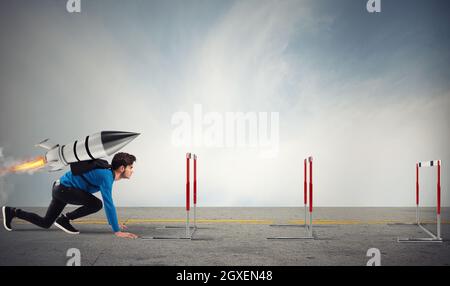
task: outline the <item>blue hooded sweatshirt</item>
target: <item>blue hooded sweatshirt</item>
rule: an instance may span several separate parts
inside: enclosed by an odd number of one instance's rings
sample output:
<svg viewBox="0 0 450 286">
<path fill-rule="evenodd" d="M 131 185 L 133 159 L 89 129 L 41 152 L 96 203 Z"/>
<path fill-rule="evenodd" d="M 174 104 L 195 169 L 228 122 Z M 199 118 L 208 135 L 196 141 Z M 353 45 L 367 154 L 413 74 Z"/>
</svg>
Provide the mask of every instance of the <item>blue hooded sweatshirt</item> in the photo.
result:
<svg viewBox="0 0 450 286">
<path fill-rule="evenodd" d="M 116 232 L 120 231 L 116 210 L 113 200 L 112 195 L 112 187 L 114 180 L 114 172 L 110 169 L 94 169 L 90 171 L 83 174 L 90 184 L 97 186 L 99 188 L 94 188 L 93 186 L 89 186 L 80 176 L 74 176 L 71 171 L 64 174 L 60 179 L 61 184 L 67 187 L 71 187 L 83 190 L 92 194 L 100 191 L 102 197 L 106 215 L 108 221 L 111 226 L 113 231 Z"/>
</svg>

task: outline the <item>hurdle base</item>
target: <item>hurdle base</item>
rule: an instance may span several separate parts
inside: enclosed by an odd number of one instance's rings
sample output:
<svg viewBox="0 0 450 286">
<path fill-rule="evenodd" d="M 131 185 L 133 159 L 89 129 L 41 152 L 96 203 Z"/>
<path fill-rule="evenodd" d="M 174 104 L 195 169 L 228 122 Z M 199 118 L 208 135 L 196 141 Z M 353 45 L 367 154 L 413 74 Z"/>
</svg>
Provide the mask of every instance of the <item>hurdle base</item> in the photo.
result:
<svg viewBox="0 0 450 286">
<path fill-rule="evenodd" d="M 198 228 L 194 227 L 192 232 L 191 232 L 189 237 L 187 236 L 180 237 L 160 236 L 145 237 L 141 237 L 141 239 L 146 240 L 195 240 L 194 235 L 197 229 Z"/>
<path fill-rule="evenodd" d="M 304 229 L 305 225 L 303 224 L 272 224 L 268 226 L 273 227 L 303 227 Z"/>
<path fill-rule="evenodd" d="M 391 226 L 418 226 L 418 224 L 416 223 L 389 223 L 386 225 Z"/>
<path fill-rule="evenodd" d="M 184 229 L 187 227 L 179 226 L 162 226 L 158 227 L 154 227 L 154 229 Z M 211 227 L 205 227 L 191 226 L 190 229 L 192 230 L 196 230 L 211 229 Z"/>
<path fill-rule="evenodd" d="M 186 226 L 161 226 L 159 227 L 155 227 L 155 229 L 186 229 Z M 197 229 L 197 227 L 195 226 L 190 226 L 189 229 Z"/>
<path fill-rule="evenodd" d="M 184 237 L 143 237 L 140 239 L 145 240 L 192 240 L 192 238 Z"/>
<path fill-rule="evenodd" d="M 402 238 L 398 237 L 396 242 L 403 243 L 408 243 L 408 242 L 412 243 L 431 242 L 439 242 L 437 243 L 443 242 L 443 241 L 438 232 L 438 235 L 436 235 L 423 226 L 421 223 L 414 223 L 412 224 L 394 224 L 397 225 L 412 225 L 417 226 L 430 236 L 431 237 L 421 238 Z"/>
<path fill-rule="evenodd" d="M 435 238 L 402 238 L 398 237 L 397 240 L 397 242 L 402 243 L 442 243 L 443 241 L 443 239 Z"/>
</svg>

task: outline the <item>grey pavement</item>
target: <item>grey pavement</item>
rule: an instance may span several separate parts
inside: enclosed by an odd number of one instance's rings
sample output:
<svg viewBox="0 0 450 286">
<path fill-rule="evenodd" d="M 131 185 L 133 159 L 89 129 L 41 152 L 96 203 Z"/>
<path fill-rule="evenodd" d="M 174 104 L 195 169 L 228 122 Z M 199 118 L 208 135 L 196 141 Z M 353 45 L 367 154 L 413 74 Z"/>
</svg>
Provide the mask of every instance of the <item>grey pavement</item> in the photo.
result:
<svg viewBox="0 0 450 286">
<path fill-rule="evenodd" d="M 183 266 L 212 265 L 227 266 L 268 265 L 305 266 L 322 265 L 365 265 L 370 258 L 366 256 L 368 248 L 378 248 L 381 252 L 381 265 L 450 265 L 450 243 L 446 240 L 441 243 L 397 243 L 397 237 L 427 237 L 419 227 L 412 225 L 390 225 L 389 222 L 414 222 L 415 212 L 413 208 L 315 208 L 314 219 L 317 224 L 313 226 L 316 240 L 271 240 L 266 237 L 283 236 L 301 236 L 306 233 L 303 227 L 271 227 L 270 223 L 287 223 L 301 225 L 304 213 L 302 208 L 198 208 L 198 228 L 192 240 L 130 240 L 115 237 L 106 223 L 104 213 L 100 212 L 73 223 L 82 232 L 78 235 L 69 235 L 53 226 L 49 229 L 42 229 L 19 220 L 14 220 L 12 233 L 0 228 L 0 265 L 65 265 L 68 260 L 67 249 L 78 248 L 81 254 L 81 265 L 178 265 Z M 165 225 L 182 226 L 185 212 L 182 208 L 118 208 L 118 214 L 122 221 L 127 222 L 128 230 L 141 236 L 153 236 L 158 235 L 171 237 L 184 236 L 185 229 L 165 229 L 160 227 Z M 444 208 L 443 212 L 442 237 L 446 238 L 450 237 L 449 208 Z M 41 214 L 45 214 L 45 208 L 23 208 Z M 432 219 L 433 214 L 431 209 L 426 217 Z M 430 224 L 426 226 L 433 230 L 437 225 Z"/>
</svg>

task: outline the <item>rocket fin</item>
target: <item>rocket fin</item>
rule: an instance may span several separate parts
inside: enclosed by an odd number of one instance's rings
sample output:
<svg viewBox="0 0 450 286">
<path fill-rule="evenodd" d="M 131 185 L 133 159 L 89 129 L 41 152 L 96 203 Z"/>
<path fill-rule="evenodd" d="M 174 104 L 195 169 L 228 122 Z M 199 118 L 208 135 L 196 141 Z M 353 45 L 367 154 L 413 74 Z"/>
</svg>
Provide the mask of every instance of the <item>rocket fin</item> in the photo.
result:
<svg viewBox="0 0 450 286">
<path fill-rule="evenodd" d="M 35 145 L 35 147 L 40 147 L 47 150 L 50 150 L 57 146 L 57 144 L 54 144 L 49 141 L 49 138 L 46 139 Z"/>
</svg>

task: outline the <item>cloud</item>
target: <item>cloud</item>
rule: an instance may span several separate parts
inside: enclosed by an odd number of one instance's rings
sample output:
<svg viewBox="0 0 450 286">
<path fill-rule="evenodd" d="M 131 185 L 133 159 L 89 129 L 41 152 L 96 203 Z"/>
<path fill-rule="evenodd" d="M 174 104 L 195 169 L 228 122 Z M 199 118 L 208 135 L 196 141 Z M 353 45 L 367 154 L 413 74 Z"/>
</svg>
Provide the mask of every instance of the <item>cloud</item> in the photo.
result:
<svg viewBox="0 0 450 286">
<path fill-rule="evenodd" d="M 233 110 L 237 107 L 245 109 L 264 109 L 273 108 L 274 103 L 278 107 L 276 96 L 282 96 L 282 88 L 291 68 L 288 61 L 288 57 L 285 53 L 286 49 L 298 23 L 309 19 L 308 9 L 298 1 L 238 1 L 221 17 L 209 31 L 198 51 L 189 60 L 191 73 L 187 74 L 185 81 L 185 94 L 188 96 L 185 101 L 194 99 L 219 111 Z"/>
</svg>

